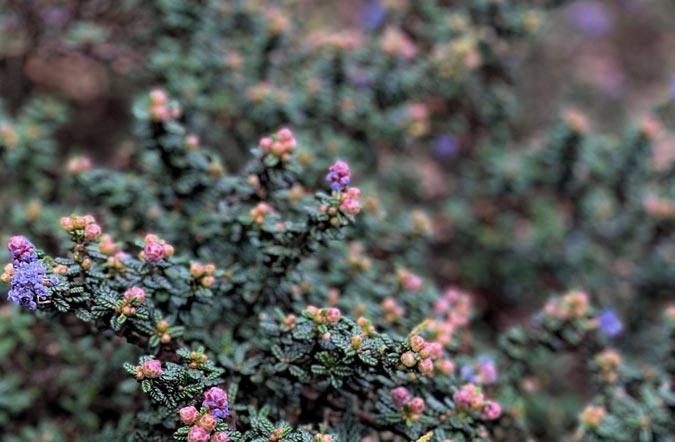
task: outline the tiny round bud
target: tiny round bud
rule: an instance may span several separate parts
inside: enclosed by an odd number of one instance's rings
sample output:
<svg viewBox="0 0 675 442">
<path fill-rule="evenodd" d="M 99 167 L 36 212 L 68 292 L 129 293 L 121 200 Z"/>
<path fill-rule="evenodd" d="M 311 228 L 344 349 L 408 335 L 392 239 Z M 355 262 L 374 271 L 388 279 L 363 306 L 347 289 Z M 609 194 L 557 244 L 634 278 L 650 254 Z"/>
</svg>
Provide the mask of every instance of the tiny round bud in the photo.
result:
<svg viewBox="0 0 675 442">
<path fill-rule="evenodd" d="M 326 313 L 326 317 L 327 321 L 331 324 L 335 324 L 339 321 L 341 317 L 341 313 L 339 309 L 335 308 L 329 308 Z"/>
<path fill-rule="evenodd" d="M 154 359 L 153 360 L 149 360 L 143 363 L 141 369 L 144 375 L 148 378 L 156 378 L 162 375 L 161 361 Z"/>
<path fill-rule="evenodd" d="M 92 242 L 98 239 L 101 235 L 102 231 L 101 232 L 101 227 L 97 224 L 90 224 L 85 227 L 84 232 L 84 238 L 88 241 Z"/>
<path fill-rule="evenodd" d="M 413 352 L 408 351 L 408 352 L 403 353 L 400 358 L 401 362 L 407 367 L 410 368 L 414 367 L 417 363 L 415 355 Z"/>
<path fill-rule="evenodd" d="M 196 421 L 199 416 L 199 411 L 193 406 L 189 406 L 187 407 L 181 408 L 179 412 L 180 416 L 181 422 L 187 425 L 192 425 Z"/>
<path fill-rule="evenodd" d="M 411 347 L 414 352 L 420 352 L 424 347 L 426 343 L 426 342 L 423 337 L 419 336 L 420 335 L 416 335 L 410 338 L 410 343 Z"/>
<path fill-rule="evenodd" d="M 416 414 L 421 414 L 425 407 L 425 403 L 423 399 L 419 397 L 415 397 L 410 401 L 409 405 L 412 412 Z"/>
<path fill-rule="evenodd" d="M 217 420 L 214 415 L 213 415 L 209 413 L 205 413 L 199 420 L 198 425 L 206 430 L 206 431 L 211 432 L 215 428 L 217 424 Z"/>
</svg>

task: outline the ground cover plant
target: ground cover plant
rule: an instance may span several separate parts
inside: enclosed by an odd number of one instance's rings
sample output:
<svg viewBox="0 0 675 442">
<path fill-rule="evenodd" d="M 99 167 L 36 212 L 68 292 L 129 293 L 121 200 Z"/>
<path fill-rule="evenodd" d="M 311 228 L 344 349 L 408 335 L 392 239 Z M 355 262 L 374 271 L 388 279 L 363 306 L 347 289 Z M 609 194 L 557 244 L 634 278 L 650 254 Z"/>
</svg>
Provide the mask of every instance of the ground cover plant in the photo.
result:
<svg viewBox="0 0 675 442">
<path fill-rule="evenodd" d="M 0 203 L 7 254 L 0 319 L 0 441 L 9 442 L 44 440 L 128 441 L 675 441 L 673 262 L 673 140 L 675 97 L 665 86 L 637 115 L 629 115 L 608 133 L 588 110 L 566 106 L 548 110 L 547 122 L 528 113 L 519 77 L 527 66 L 526 49 L 554 31 L 555 21 L 565 18 L 589 39 L 606 41 L 621 11 L 648 16 L 635 1 L 609 6 L 599 2 L 509 1 L 366 1 L 349 3 L 358 16 L 339 20 L 324 14 L 339 9 L 297 1 L 8 2 L 0 15 L 0 71 L 3 108 L 0 112 Z M 672 17 L 672 7 L 654 4 L 652 8 Z M 596 89 L 618 94 L 615 82 Z"/>
</svg>

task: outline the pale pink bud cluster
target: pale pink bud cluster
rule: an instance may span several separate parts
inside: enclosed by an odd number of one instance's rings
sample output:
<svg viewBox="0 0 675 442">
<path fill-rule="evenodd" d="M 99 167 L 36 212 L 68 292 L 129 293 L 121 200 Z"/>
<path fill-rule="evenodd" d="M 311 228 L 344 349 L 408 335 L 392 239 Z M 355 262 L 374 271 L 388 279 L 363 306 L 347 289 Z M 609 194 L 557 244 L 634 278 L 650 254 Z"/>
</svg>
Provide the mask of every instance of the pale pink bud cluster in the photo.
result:
<svg viewBox="0 0 675 442">
<path fill-rule="evenodd" d="M 157 235 L 153 234 L 147 234 L 144 240 L 145 243 L 144 250 L 139 254 L 139 258 L 147 262 L 156 263 L 161 261 L 174 255 L 174 247 L 163 240 L 159 239 Z"/>
<path fill-rule="evenodd" d="M 499 418 L 502 412 L 500 404 L 494 401 L 487 400 L 479 387 L 470 383 L 465 385 L 452 396 L 458 408 L 466 412 L 479 414 L 483 418 L 489 420 L 495 420 Z"/>
<path fill-rule="evenodd" d="M 145 294 L 144 290 L 138 287 L 134 286 L 129 289 L 124 293 L 122 298 L 115 307 L 116 312 L 128 317 L 135 315 L 137 311 L 137 307 L 141 305 L 145 300 Z"/>
<path fill-rule="evenodd" d="M 152 90 L 149 95 L 149 102 L 148 111 L 152 120 L 158 122 L 165 122 L 179 118 L 181 114 L 180 106 L 175 103 L 171 103 L 167 93 L 162 89 L 158 88 Z"/>
<path fill-rule="evenodd" d="M 76 175 L 89 170 L 92 168 L 92 164 L 91 160 L 87 157 L 82 156 L 78 156 L 70 159 L 67 164 L 67 169 L 71 174 Z"/>
<path fill-rule="evenodd" d="M 410 398 L 410 395 L 408 391 L 405 387 L 396 387 L 391 392 L 392 401 L 393 401 L 395 405 L 401 408 L 403 412 L 403 418 L 408 419 L 414 422 L 419 419 L 425 407 L 425 403 L 423 399 L 419 397 Z"/>
<path fill-rule="evenodd" d="M 584 292 L 574 290 L 569 292 L 559 299 L 553 299 L 547 302 L 544 308 L 544 312 L 547 317 L 562 320 L 569 320 L 583 317 L 588 313 L 590 304 L 588 295 Z"/>
<path fill-rule="evenodd" d="M 282 128 L 274 135 L 262 138 L 259 142 L 259 148 L 265 155 L 270 154 L 279 158 L 284 162 L 290 161 L 290 157 L 297 144 L 297 142 L 291 130 L 287 128 Z"/>
<path fill-rule="evenodd" d="M 341 313 L 339 309 L 334 307 L 328 308 L 318 309 L 317 307 L 309 305 L 306 309 L 312 316 L 313 320 L 318 324 L 327 323 L 333 325 L 337 323 L 341 318 Z"/>
<path fill-rule="evenodd" d="M 99 243 L 99 252 L 105 255 L 109 256 L 113 256 L 118 251 L 117 246 L 113 239 L 111 235 L 105 234 L 101 236 Z"/>
<path fill-rule="evenodd" d="M 385 29 L 381 39 L 381 47 L 382 51 L 391 56 L 402 58 L 406 60 L 410 60 L 414 58 L 417 52 L 417 50 L 413 42 L 399 29 L 390 26 Z"/>
<path fill-rule="evenodd" d="M 84 241 L 89 242 L 94 242 L 102 235 L 102 229 L 96 222 L 92 215 L 77 216 L 72 215 L 68 217 L 62 217 L 60 221 L 62 228 L 72 235 L 76 242 L 80 242 Z"/>
<path fill-rule="evenodd" d="M 471 312 L 471 299 L 470 295 L 456 288 L 451 288 L 446 290 L 442 297 L 435 302 L 434 307 L 434 314 L 438 318 L 429 322 L 427 329 L 438 343 L 444 346 L 448 346 L 451 342 L 457 330 L 468 325 Z"/>
<path fill-rule="evenodd" d="M 389 322 L 393 322 L 400 318 L 404 315 L 405 311 L 396 301 L 393 297 L 387 297 L 382 301 L 381 306 L 384 313 L 384 317 L 385 321 Z"/>
<path fill-rule="evenodd" d="M 403 353 L 400 359 L 403 365 L 409 368 L 417 367 L 420 373 L 425 376 L 432 376 L 437 368 L 441 373 L 446 374 L 454 369 L 454 365 L 451 361 L 439 359 L 443 356 L 443 348 L 441 344 L 437 342 L 427 342 L 421 335 L 414 335 L 409 340 L 411 350 Z M 436 365 L 433 361 L 437 361 Z"/>
<path fill-rule="evenodd" d="M 340 211 L 344 214 L 351 217 L 355 216 L 359 214 L 361 210 L 361 206 L 359 200 L 361 193 L 359 188 L 355 187 L 348 187 L 345 192 L 341 194 L 340 199 L 341 197 Z"/>
<path fill-rule="evenodd" d="M 152 379 L 160 377 L 162 373 L 161 361 L 154 359 L 145 361 L 141 366 L 136 367 L 136 378 L 139 380 L 146 379 Z"/>
<path fill-rule="evenodd" d="M 399 269 L 397 272 L 397 277 L 399 282 L 404 289 L 413 292 L 418 292 L 422 289 L 423 283 L 421 278 L 406 269 Z"/>
<path fill-rule="evenodd" d="M 211 263 L 205 265 L 195 262 L 191 264 L 190 270 L 192 275 L 194 279 L 198 281 L 200 285 L 207 288 L 211 287 L 215 282 L 215 275 L 216 269 L 215 265 Z"/>
<path fill-rule="evenodd" d="M 273 212 L 273 208 L 268 204 L 263 202 L 259 202 L 254 209 L 249 210 L 249 216 L 253 219 L 256 224 L 260 225 L 264 224 L 265 218 L 267 215 Z"/>
</svg>

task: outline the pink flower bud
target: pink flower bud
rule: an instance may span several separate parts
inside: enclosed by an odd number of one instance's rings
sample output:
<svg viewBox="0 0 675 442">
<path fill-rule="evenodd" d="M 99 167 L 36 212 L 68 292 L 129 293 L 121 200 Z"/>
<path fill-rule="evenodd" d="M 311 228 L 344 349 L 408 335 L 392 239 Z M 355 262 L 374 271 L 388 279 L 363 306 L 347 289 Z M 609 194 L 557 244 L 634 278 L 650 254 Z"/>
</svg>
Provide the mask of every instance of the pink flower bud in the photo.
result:
<svg viewBox="0 0 675 442">
<path fill-rule="evenodd" d="M 414 352 L 419 352 L 425 347 L 426 343 L 426 342 L 423 337 L 419 336 L 420 335 L 416 335 L 410 338 L 410 343 L 411 347 Z"/>
<path fill-rule="evenodd" d="M 157 262 L 161 261 L 164 257 L 164 252 L 165 254 L 164 247 L 158 242 L 151 241 L 153 242 L 147 242 L 144 248 L 144 259 L 148 262 Z"/>
<path fill-rule="evenodd" d="M 146 378 L 156 378 L 162 375 L 161 361 L 157 360 L 153 359 L 154 360 L 149 360 L 143 363 L 141 369 Z"/>
<path fill-rule="evenodd" d="M 404 365 L 409 368 L 411 368 L 415 366 L 417 362 L 416 359 L 415 354 L 409 351 L 402 354 L 400 359 L 403 364 Z"/>
<path fill-rule="evenodd" d="M 163 244 L 163 248 L 164 256 L 168 258 L 169 257 L 173 256 L 175 250 L 173 246 L 169 244 Z"/>
<path fill-rule="evenodd" d="M 166 93 L 163 89 L 155 88 L 157 89 L 153 89 L 150 93 L 150 97 L 151 101 L 154 105 L 163 105 L 167 103 L 168 99 L 168 97 Z"/>
<path fill-rule="evenodd" d="M 215 428 L 217 424 L 217 420 L 214 415 L 210 414 L 211 413 L 207 413 L 203 415 L 199 421 L 198 425 L 203 428 L 210 433 Z"/>
<path fill-rule="evenodd" d="M 422 413 L 425 407 L 425 403 L 423 399 L 419 397 L 415 397 L 410 401 L 409 405 L 410 409 L 413 413 L 418 414 Z"/>
<path fill-rule="evenodd" d="M 187 425 L 192 425 L 196 421 L 199 416 L 198 410 L 193 406 L 183 407 L 179 412 L 181 421 L 182 422 Z"/>
<path fill-rule="evenodd" d="M 85 227 L 84 232 L 84 236 L 87 241 L 94 241 L 100 237 L 102 232 L 101 229 L 100 225 L 93 223 L 95 224 L 90 224 Z"/>
<path fill-rule="evenodd" d="M 339 321 L 341 317 L 341 313 L 339 309 L 335 308 L 329 308 L 326 313 L 326 319 L 330 324 L 334 324 L 338 322 Z"/>
<path fill-rule="evenodd" d="M 501 415 L 502 411 L 500 404 L 496 402 L 492 401 L 487 401 L 484 406 L 483 413 L 486 419 L 490 420 L 494 420 L 498 419 Z"/>
<path fill-rule="evenodd" d="M 404 405 L 408 401 L 409 397 L 409 393 L 406 387 L 395 387 L 391 392 L 391 396 L 394 403 L 398 406 Z"/>
<path fill-rule="evenodd" d="M 420 361 L 419 362 L 417 367 L 420 372 L 421 373 L 426 376 L 430 376 L 433 372 L 434 369 L 432 360 L 429 358 L 427 358 Z"/>
<path fill-rule="evenodd" d="M 188 434 L 188 442 L 208 442 L 210 434 L 204 429 L 198 426 L 193 426 L 190 430 Z"/>
<path fill-rule="evenodd" d="M 63 229 L 70 233 L 74 230 L 74 223 L 72 218 L 70 217 L 62 217 L 60 221 L 60 223 Z"/>
<path fill-rule="evenodd" d="M 143 303 L 145 299 L 145 293 L 143 289 L 135 286 L 129 289 L 124 293 L 123 298 L 126 303 L 129 304 L 139 305 Z"/>
<path fill-rule="evenodd" d="M 229 441 L 229 437 L 227 433 L 223 432 L 218 432 L 213 435 L 210 442 L 227 442 Z"/>
</svg>

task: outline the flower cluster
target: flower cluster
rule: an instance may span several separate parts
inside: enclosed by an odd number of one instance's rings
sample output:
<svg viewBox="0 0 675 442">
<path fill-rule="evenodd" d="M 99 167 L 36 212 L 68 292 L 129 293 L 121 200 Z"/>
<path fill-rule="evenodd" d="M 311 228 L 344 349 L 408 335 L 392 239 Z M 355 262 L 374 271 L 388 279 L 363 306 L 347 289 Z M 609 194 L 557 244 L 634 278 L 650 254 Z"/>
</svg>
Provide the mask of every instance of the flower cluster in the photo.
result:
<svg viewBox="0 0 675 442">
<path fill-rule="evenodd" d="M 139 254 L 140 259 L 146 262 L 153 263 L 157 263 L 174 255 L 174 247 L 154 234 L 146 234 L 144 241 L 144 249 Z"/>
<path fill-rule="evenodd" d="M 135 371 L 136 373 L 136 379 L 138 380 L 159 378 L 162 374 L 163 370 L 160 361 L 156 359 L 145 360 L 142 365 L 136 367 Z"/>
<path fill-rule="evenodd" d="M 124 292 L 123 296 L 117 303 L 114 311 L 126 317 L 133 316 L 137 313 L 137 307 L 143 304 L 145 300 L 145 291 L 141 288 L 134 286 Z"/>
<path fill-rule="evenodd" d="M 149 97 L 148 111 L 153 121 L 160 122 L 164 122 L 179 118 L 181 114 L 181 110 L 178 104 L 170 102 L 169 97 L 165 90 L 157 88 L 151 91 Z"/>
<path fill-rule="evenodd" d="M 342 161 L 337 161 L 329 168 L 329 172 L 326 176 L 326 180 L 330 183 L 332 190 L 337 191 L 345 189 L 350 183 L 351 178 L 351 174 L 349 166 L 346 162 Z"/>
<path fill-rule="evenodd" d="M 6 265 L 0 280 L 11 283 L 11 288 L 8 294 L 8 299 L 17 304 L 32 310 L 36 309 L 38 302 L 46 302 L 49 295 L 49 287 L 57 285 L 59 281 L 57 275 L 47 276 L 47 270 L 37 257 L 34 245 L 23 236 L 13 236 L 8 243 L 9 256 L 13 263 Z"/>
<path fill-rule="evenodd" d="M 77 156 L 70 159 L 67 164 L 67 169 L 71 174 L 76 175 L 87 171 L 92 168 L 92 162 L 90 158 L 82 156 Z"/>
<path fill-rule="evenodd" d="M 464 366 L 461 371 L 462 378 L 466 381 L 483 385 L 491 385 L 496 383 L 498 375 L 497 368 L 493 358 L 489 356 L 482 356 L 478 362 L 477 367 L 473 367 L 470 365 Z"/>
<path fill-rule="evenodd" d="M 422 278 L 415 274 L 404 268 L 402 268 L 397 271 L 397 278 L 401 286 L 406 290 L 412 292 L 418 292 L 422 289 L 423 285 Z"/>
<path fill-rule="evenodd" d="M 402 410 L 403 414 L 403 419 L 412 422 L 416 422 L 420 419 L 421 415 L 425 408 L 425 401 L 420 397 L 415 397 L 411 398 L 408 389 L 404 387 L 397 387 L 391 390 L 391 397 L 394 404 Z"/>
<path fill-rule="evenodd" d="M 605 418 L 607 414 L 607 411 L 605 407 L 601 405 L 588 405 L 583 411 L 579 419 L 582 424 L 583 425 L 589 428 L 594 428 L 598 426 Z"/>
<path fill-rule="evenodd" d="M 602 381 L 608 384 L 615 384 L 619 378 L 619 371 L 622 361 L 621 355 L 615 349 L 607 349 L 595 356 L 594 361 L 598 368 L 600 377 Z"/>
<path fill-rule="evenodd" d="M 254 208 L 249 211 L 249 216 L 253 219 L 256 224 L 261 225 L 265 223 L 265 217 L 269 214 L 273 212 L 272 207 L 268 204 L 263 202 L 259 202 Z"/>
<path fill-rule="evenodd" d="M 333 325 L 339 322 L 341 318 L 341 313 L 339 309 L 333 307 L 329 308 L 324 308 L 320 309 L 314 306 L 310 305 L 306 309 L 307 314 L 318 324 L 322 324 L 327 323 Z"/>
<path fill-rule="evenodd" d="M 70 234 L 72 238 L 76 243 L 89 242 L 94 242 L 100 238 L 102 234 L 101 226 L 96 223 L 95 218 L 91 215 L 80 216 L 72 215 L 68 217 L 62 217 L 60 223 L 63 229 Z"/>
<path fill-rule="evenodd" d="M 454 364 L 450 361 L 446 359 L 440 359 L 443 355 L 443 348 L 441 344 L 437 342 L 427 342 L 421 335 L 412 335 L 408 341 L 410 350 L 403 353 L 400 358 L 401 363 L 406 367 L 411 368 L 416 366 L 420 373 L 425 376 L 431 376 L 434 372 L 435 367 L 440 372 L 444 374 L 450 374 L 454 369 Z M 436 360 L 436 366 L 433 365 Z"/>
<path fill-rule="evenodd" d="M 584 292 L 574 290 L 569 292 L 560 299 L 550 300 L 545 306 L 544 311 L 547 317 L 564 320 L 571 320 L 571 319 L 584 317 L 587 313 L 589 308 L 589 300 L 588 295 Z"/>
<path fill-rule="evenodd" d="M 361 193 L 359 188 L 355 187 L 348 187 L 345 192 L 340 195 L 341 200 L 340 207 L 340 211 L 344 214 L 348 216 L 355 216 L 359 214 L 361 210 L 361 206 L 359 200 Z"/>
<path fill-rule="evenodd" d="M 194 279 L 199 282 L 200 285 L 207 288 L 211 287 L 215 282 L 215 277 L 216 269 L 215 265 L 210 263 L 205 265 L 197 262 L 191 263 L 190 270 L 191 274 Z"/>
<path fill-rule="evenodd" d="M 393 297 L 387 297 L 382 301 L 381 305 L 384 315 L 384 320 L 391 323 L 402 317 L 405 313 L 405 311 Z"/>
<path fill-rule="evenodd" d="M 465 385 L 454 394 L 453 398 L 457 406 L 464 411 L 470 413 L 477 413 L 483 418 L 489 420 L 495 420 L 499 418 L 502 412 L 500 404 L 494 401 L 486 400 L 481 388 L 471 383 Z"/>
<path fill-rule="evenodd" d="M 288 162 L 292 153 L 296 146 L 297 142 L 291 130 L 287 128 L 281 128 L 274 136 L 262 138 L 259 142 L 259 148 L 265 155 L 270 154 L 280 159 L 284 162 Z"/>
</svg>

